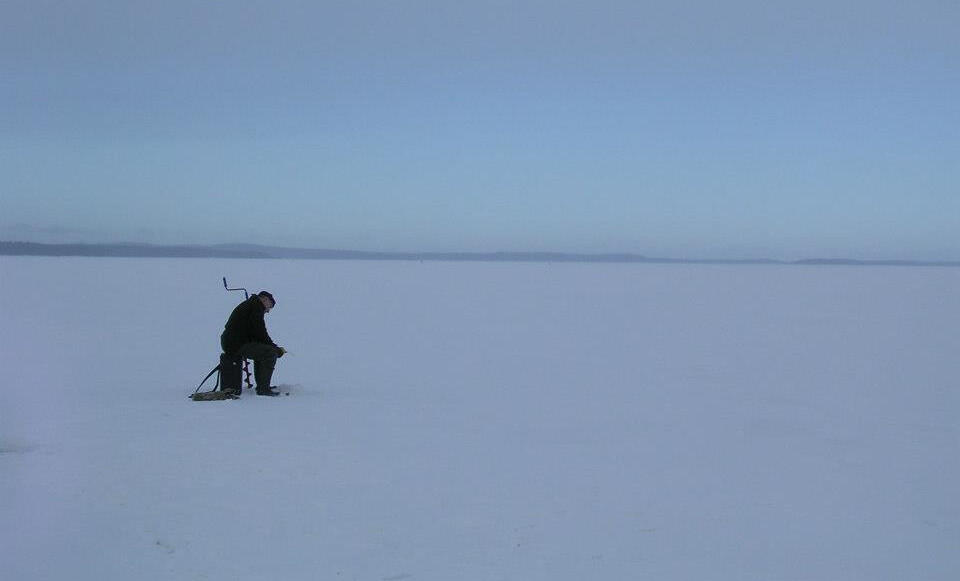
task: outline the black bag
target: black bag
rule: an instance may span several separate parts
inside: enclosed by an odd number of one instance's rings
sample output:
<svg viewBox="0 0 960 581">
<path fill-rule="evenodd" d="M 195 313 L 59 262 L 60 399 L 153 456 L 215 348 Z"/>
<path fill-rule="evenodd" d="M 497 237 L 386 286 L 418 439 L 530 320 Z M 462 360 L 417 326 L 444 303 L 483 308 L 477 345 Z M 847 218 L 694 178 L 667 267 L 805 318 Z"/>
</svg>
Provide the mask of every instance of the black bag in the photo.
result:
<svg viewBox="0 0 960 581">
<path fill-rule="evenodd" d="M 242 390 L 243 359 L 225 353 L 220 354 L 220 363 L 219 367 L 220 375 L 220 391 L 232 390 L 238 393 Z"/>
<path fill-rule="evenodd" d="M 204 379 L 196 389 L 189 397 L 195 401 L 211 401 L 238 398 L 242 388 L 242 379 L 244 358 L 234 358 L 227 354 L 221 354 L 219 363 Z M 212 390 L 204 392 L 199 392 L 202 387 L 213 374 L 217 374 L 217 380 Z"/>
</svg>

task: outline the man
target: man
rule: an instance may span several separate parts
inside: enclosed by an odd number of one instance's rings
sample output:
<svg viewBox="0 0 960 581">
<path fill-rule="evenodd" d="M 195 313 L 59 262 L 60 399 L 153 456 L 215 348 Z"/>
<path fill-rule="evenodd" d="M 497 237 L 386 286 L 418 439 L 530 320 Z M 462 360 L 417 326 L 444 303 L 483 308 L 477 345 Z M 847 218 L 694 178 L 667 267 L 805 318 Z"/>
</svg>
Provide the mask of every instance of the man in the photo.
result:
<svg viewBox="0 0 960 581">
<path fill-rule="evenodd" d="M 254 371 L 257 395 L 276 396 L 279 392 L 272 390 L 270 383 L 277 359 L 285 353 L 285 349 L 276 345 L 267 333 L 264 317 L 276 304 L 274 297 L 268 291 L 261 291 L 238 305 L 231 313 L 221 337 L 221 345 L 225 353 L 237 359 L 252 359 L 254 363 Z M 233 395 L 240 395 L 237 391 Z"/>
</svg>

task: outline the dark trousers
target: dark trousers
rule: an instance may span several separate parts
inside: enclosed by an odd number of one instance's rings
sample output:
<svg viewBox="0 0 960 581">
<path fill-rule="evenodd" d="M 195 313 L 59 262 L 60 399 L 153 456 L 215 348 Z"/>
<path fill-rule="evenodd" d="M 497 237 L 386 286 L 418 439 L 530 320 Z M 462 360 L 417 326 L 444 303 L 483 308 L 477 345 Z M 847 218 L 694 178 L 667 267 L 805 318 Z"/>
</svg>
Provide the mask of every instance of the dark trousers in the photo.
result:
<svg viewBox="0 0 960 581">
<path fill-rule="evenodd" d="M 271 385 L 271 381 L 277 359 L 277 352 L 276 347 L 268 344 L 255 342 L 250 342 L 241 346 L 234 354 L 236 358 L 251 359 L 254 361 L 254 375 L 257 389 L 269 389 Z"/>
</svg>

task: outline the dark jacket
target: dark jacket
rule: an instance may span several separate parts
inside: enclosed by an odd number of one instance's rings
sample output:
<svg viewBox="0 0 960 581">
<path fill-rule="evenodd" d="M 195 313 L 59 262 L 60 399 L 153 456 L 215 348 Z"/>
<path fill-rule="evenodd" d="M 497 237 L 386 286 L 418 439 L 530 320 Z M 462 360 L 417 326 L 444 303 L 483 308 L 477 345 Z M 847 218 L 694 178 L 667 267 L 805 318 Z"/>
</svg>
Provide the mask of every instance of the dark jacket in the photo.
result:
<svg viewBox="0 0 960 581">
<path fill-rule="evenodd" d="M 265 309 L 258 295 L 254 295 L 241 303 L 231 313 L 221 337 L 221 344 L 225 353 L 231 354 L 237 352 L 243 344 L 253 342 L 264 343 L 269 345 L 276 346 L 267 332 L 264 319 Z"/>
</svg>

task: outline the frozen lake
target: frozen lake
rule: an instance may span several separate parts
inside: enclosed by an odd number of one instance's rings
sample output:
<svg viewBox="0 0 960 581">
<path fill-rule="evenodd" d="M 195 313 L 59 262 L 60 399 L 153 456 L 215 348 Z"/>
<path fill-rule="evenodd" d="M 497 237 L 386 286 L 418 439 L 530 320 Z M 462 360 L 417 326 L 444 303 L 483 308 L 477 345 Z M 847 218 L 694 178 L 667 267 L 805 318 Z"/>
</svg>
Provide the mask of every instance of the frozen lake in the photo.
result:
<svg viewBox="0 0 960 581">
<path fill-rule="evenodd" d="M 257 260 L 46 258 L 0 257 L 0 370 L 0 578 L 11 579 L 515 580 L 950 580 L 960 578 L 960 356 L 960 268 L 364 262 Z M 292 353 L 280 360 L 274 380 L 292 396 L 195 403 L 186 398 L 217 360 L 221 327 L 243 294 L 224 291 L 222 276 L 232 284 L 274 292 L 278 306 L 266 317 L 271 336 Z"/>
</svg>

